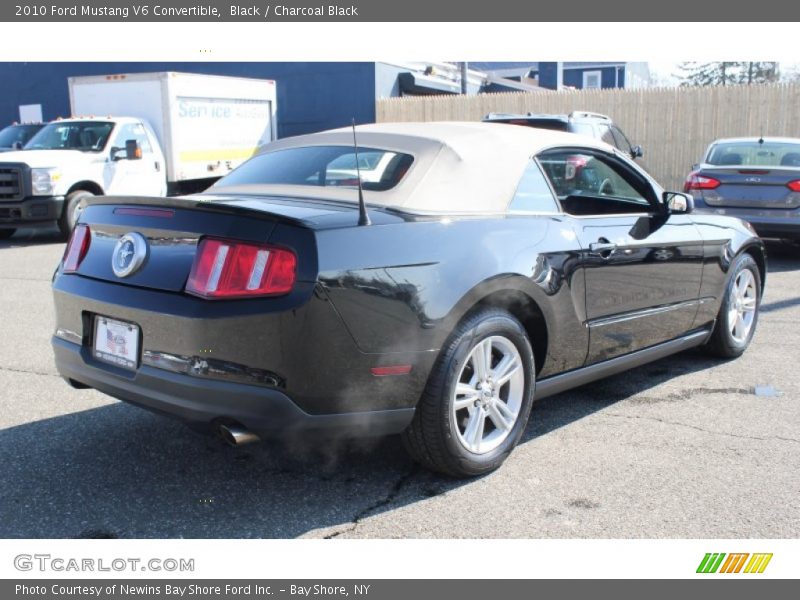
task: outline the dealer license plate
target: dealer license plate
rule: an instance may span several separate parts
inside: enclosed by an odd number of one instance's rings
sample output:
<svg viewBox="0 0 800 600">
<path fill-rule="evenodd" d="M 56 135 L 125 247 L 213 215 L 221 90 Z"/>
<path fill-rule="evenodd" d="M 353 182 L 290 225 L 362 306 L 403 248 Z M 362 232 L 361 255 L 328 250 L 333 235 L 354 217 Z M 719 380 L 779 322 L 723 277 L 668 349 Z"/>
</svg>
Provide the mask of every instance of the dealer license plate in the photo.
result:
<svg viewBox="0 0 800 600">
<path fill-rule="evenodd" d="M 138 361 L 139 327 L 135 324 L 124 322 L 101 316 L 95 316 L 95 332 L 93 354 L 99 360 L 128 369 L 135 369 Z"/>
</svg>

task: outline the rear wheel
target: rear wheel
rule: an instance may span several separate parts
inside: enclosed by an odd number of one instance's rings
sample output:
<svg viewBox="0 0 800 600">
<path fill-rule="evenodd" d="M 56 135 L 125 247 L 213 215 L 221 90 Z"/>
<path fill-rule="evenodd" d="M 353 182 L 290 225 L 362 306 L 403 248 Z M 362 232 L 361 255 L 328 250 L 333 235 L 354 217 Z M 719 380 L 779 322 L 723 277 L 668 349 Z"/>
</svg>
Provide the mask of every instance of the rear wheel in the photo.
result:
<svg viewBox="0 0 800 600">
<path fill-rule="evenodd" d="M 735 258 L 731 268 L 731 273 L 713 333 L 706 348 L 713 354 L 727 358 L 739 357 L 748 347 L 754 334 L 757 323 L 761 296 L 761 281 L 759 269 L 754 259 L 748 254 L 742 254 Z"/>
<path fill-rule="evenodd" d="M 14 232 L 15 234 L 16 229 L 0 229 L 0 240 L 3 240 L 8 239 L 13 236 Z"/>
<path fill-rule="evenodd" d="M 459 325 L 443 350 L 432 372 L 411 424 L 403 434 L 404 444 L 413 458 L 428 468 L 454 477 L 468 477 L 487 473 L 499 467 L 517 444 L 526 426 L 533 400 L 534 364 L 530 342 L 522 325 L 507 312 L 491 309 L 476 313 Z"/>
<path fill-rule="evenodd" d="M 82 211 L 81 200 L 95 195 L 90 192 L 85 190 L 76 190 L 66 196 L 61 216 L 58 222 L 59 229 L 64 236 L 69 236 L 74 228 Z"/>
</svg>

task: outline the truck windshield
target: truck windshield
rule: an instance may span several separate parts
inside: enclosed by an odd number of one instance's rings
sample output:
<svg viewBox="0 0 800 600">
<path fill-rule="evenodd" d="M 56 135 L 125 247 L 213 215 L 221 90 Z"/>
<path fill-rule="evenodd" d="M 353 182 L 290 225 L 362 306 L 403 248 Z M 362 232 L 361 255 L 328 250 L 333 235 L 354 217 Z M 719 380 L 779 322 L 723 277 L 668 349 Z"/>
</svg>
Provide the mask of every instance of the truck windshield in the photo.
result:
<svg viewBox="0 0 800 600">
<path fill-rule="evenodd" d="M 356 167 L 355 153 L 352 146 L 307 146 L 269 152 L 255 156 L 216 183 L 214 187 L 254 184 L 265 184 L 355 187 L 358 183 L 358 171 Z M 369 148 L 358 148 L 358 165 L 364 190 L 381 191 L 391 189 L 401 180 L 413 162 L 413 156 L 388 150 Z"/>
<path fill-rule="evenodd" d="M 62 149 L 99 152 L 104 148 L 114 126 L 112 122 L 79 121 L 81 122 L 57 122 L 47 125 L 25 144 L 24 150 L 45 149 Z"/>
</svg>

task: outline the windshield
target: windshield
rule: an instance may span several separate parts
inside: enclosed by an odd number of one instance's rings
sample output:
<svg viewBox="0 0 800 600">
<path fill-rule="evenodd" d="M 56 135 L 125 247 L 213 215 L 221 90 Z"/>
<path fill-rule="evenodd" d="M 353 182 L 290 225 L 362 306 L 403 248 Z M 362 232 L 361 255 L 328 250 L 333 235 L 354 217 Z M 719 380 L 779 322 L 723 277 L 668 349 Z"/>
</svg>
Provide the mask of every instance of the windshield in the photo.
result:
<svg viewBox="0 0 800 600">
<path fill-rule="evenodd" d="M 114 126 L 112 122 L 101 122 L 82 121 L 78 122 L 62 122 L 52 123 L 41 129 L 23 148 L 27 150 L 38 149 L 64 149 L 99 152 L 104 148 Z"/>
<path fill-rule="evenodd" d="M 14 125 L 4 128 L 0 133 L 0 147 L 7 148 L 11 148 L 18 144 L 24 145 L 34 134 L 42 128 L 42 125 Z"/>
<path fill-rule="evenodd" d="M 216 183 L 214 187 L 254 184 L 355 187 L 358 183 L 354 148 L 350 146 L 308 146 L 269 152 L 255 156 Z M 414 160 L 412 155 L 372 148 L 358 148 L 358 162 L 363 188 L 367 190 L 380 191 L 391 189 L 402 179 Z"/>
<path fill-rule="evenodd" d="M 766 141 L 760 144 L 758 140 L 751 141 L 723 142 L 712 145 L 708 152 L 706 163 L 717 166 L 732 166 L 736 165 L 764 167 L 800 167 L 800 143 L 786 142 L 772 142 Z"/>
</svg>

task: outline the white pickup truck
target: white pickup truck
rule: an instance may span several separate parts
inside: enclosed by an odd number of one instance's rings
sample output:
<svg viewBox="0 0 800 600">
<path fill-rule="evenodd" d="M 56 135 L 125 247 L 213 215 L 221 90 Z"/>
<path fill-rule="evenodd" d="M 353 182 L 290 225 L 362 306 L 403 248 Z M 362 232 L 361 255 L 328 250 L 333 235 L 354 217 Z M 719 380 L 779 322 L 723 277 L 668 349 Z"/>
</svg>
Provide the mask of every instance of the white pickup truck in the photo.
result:
<svg viewBox="0 0 800 600">
<path fill-rule="evenodd" d="M 166 72 L 69 78 L 71 108 L 74 114 L 91 115 L 53 121 L 40 130 L 20 151 L 0 154 L 0 239 L 10 237 L 18 227 L 46 227 L 55 222 L 65 234 L 71 230 L 82 208 L 81 199 L 91 195 L 120 195 L 161 196 L 201 191 L 251 156 L 258 147 L 276 138 L 276 94 L 274 81 Z"/>
</svg>

